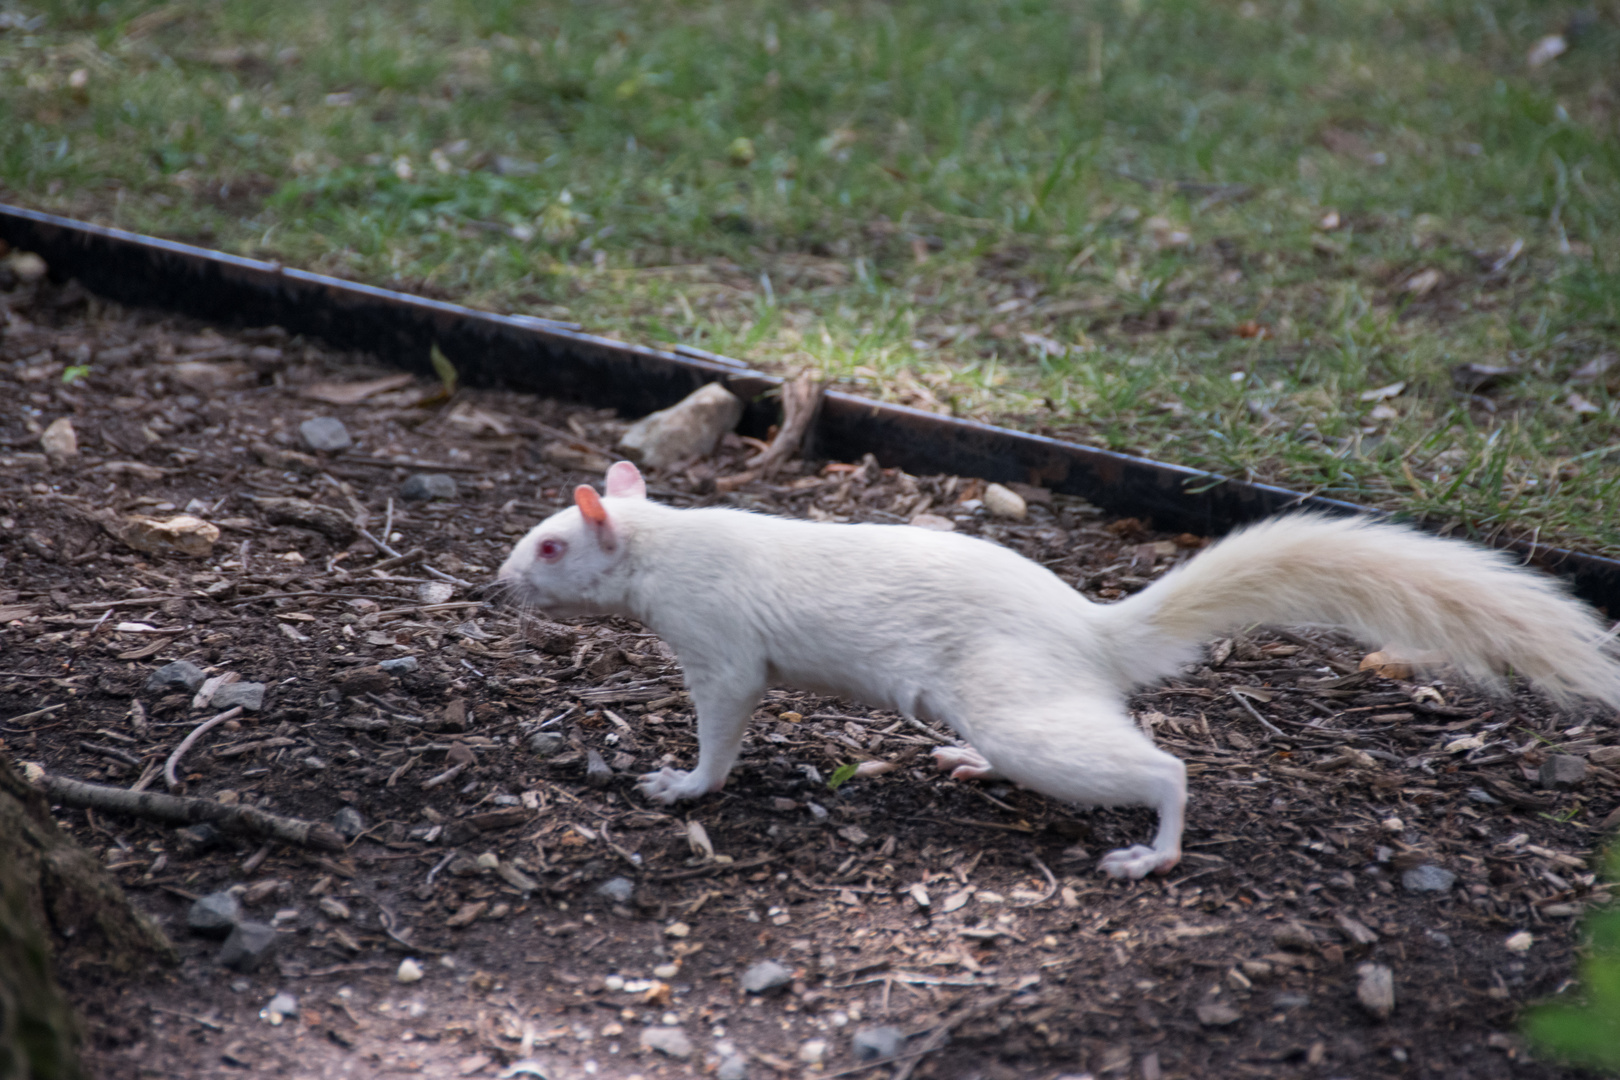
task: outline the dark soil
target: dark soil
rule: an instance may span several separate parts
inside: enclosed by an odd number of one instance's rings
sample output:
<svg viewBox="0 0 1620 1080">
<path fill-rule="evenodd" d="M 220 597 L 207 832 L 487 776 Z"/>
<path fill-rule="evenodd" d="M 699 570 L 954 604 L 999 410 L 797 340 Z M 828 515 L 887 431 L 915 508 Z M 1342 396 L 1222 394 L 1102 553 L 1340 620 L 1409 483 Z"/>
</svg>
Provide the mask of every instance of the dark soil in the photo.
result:
<svg viewBox="0 0 1620 1080">
<path fill-rule="evenodd" d="M 1570 1073 L 1528 1059 L 1513 1029 L 1523 1006 L 1569 986 L 1581 906 L 1599 898 L 1587 860 L 1620 799 L 1620 777 L 1597 764 L 1574 792 L 1537 791 L 1536 770 L 1546 753 L 1589 754 L 1618 740 L 1598 710 L 1556 713 L 1527 692 L 1494 701 L 1447 683 L 1394 681 L 1355 671 L 1362 651 L 1320 632 L 1256 632 L 1214 645 L 1209 662 L 1134 703 L 1137 714 L 1193 772 L 1186 862 L 1168 879 L 1119 884 L 1093 874 L 1100 853 L 1151 836 L 1150 813 L 1065 808 L 1020 789 L 950 782 L 929 770 L 927 750 L 945 736 L 853 703 L 771 691 L 725 793 L 671 812 L 638 797 L 634 776 L 697 751 L 690 708 L 670 653 L 637 626 L 611 620 L 544 625 L 490 603 L 484 588 L 513 540 L 599 472 L 590 447 L 611 447 L 623 420 L 526 396 L 475 391 L 423 406 L 436 387 L 407 383 L 345 406 L 312 399 L 312 387 L 388 374 L 274 331 L 235 334 L 102 306 L 75 288 L 16 286 L 0 305 L 0 712 L 6 753 L 55 774 L 162 791 L 161 764 L 211 709 L 143 685 L 152 669 L 178 659 L 268 685 L 264 705 L 207 733 L 180 763 L 184 791 L 323 822 L 350 806 L 367 831 L 339 856 L 226 837 L 212 847 L 146 822 L 64 808 L 57 816 L 173 934 L 185 960 L 140 982 L 117 981 L 83 961 L 63 974 L 87 1017 L 97 1076 L 681 1076 L 713 1073 L 726 1050 L 746 1057 L 749 1077 L 845 1074 L 857 1029 L 891 1023 L 910 1035 L 911 1057 L 865 1074 L 931 1077 L 1555 1077 Z M 797 463 L 780 476 L 719 494 L 750 449 L 738 441 L 684 475 L 654 477 L 654 496 L 681 505 L 728 503 L 789 515 L 900 522 L 924 508 L 1042 561 L 1094 597 L 1115 598 L 1140 586 L 1202 545 L 1035 491 L 1024 524 L 988 522 L 971 478 L 907 476 L 866 465 Z M 251 916 L 280 927 L 278 957 L 248 976 L 216 967 L 217 944 L 185 932 L 190 899 L 240 884 Z M 206 558 L 140 555 L 112 535 L 125 515 L 188 511 L 221 530 Z M 1382 1022 L 1357 1003 L 1358 967 L 1371 962 L 1394 970 L 1395 1012 Z M 332 456 L 302 446 L 297 425 L 319 414 L 342 418 L 356 445 Z M 765 958 L 793 969 L 792 984 L 763 998 L 740 990 L 740 975 Z M 413 472 L 453 474 L 454 500 L 403 501 L 399 485 Z M 328 506 L 326 533 L 295 524 L 260 499 L 293 497 Z M 381 553 L 341 525 L 351 520 L 424 560 L 371 573 Z M 640 1049 L 642 1030 L 672 1026 L 692 1040 L 688 1061 Z M 39 435 L 61 416 L 75 427 L 78 455 L 47 460 Z M 1457 875 L 1449 890 L 1409 892 L 1402 873 L 1430 863 Z M 870 759 L 899 767 L 829 789 L 838 766 Z M 261 1011 L 279 990 L 298 996 L 298 1012 L 275 1025 Z M 409 655 L 419 670 L 393 677 L 374 664 Z M 426 971 L 419 983 L 395 981 L 406 956 Z M 628 900 L 597 891 L 613 877 L 628 879 Z M 544 731 L 564 736 L 541 757 L 531 739 Z"/>
</svg>

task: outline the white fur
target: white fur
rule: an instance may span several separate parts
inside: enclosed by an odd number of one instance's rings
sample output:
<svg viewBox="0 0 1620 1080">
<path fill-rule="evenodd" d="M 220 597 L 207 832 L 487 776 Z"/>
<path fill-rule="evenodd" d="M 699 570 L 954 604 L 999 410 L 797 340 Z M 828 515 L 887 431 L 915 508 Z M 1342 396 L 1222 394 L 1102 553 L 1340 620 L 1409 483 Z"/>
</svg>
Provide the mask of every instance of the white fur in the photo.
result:
<svg viewBox="0 0 1620 1080">
<path fill-rule="evenodd" d="M 963 778 L 999 776 L 1071 804 L 1153 806 L 1161 818 L 1154 844 L 1108 853 L 1100 868 L 1119 878 L 1167 871 L 1179 861 L 1186 783 L 1182 762 L 1155 747 L 1127 715 L 1126 696 L 1133 687 L 1172 675 L 1220 630 L 1255 622 L 1318 623 L 1345 627 L 1373 644 L 1445 653 L 1464 672 L 1488 680 L 1510 665 L 1558 696 L 1586 695 L 1620 708 L 1620 667 L 1596 614 L 1568 597 L 1553 579 L 1518 568 L 1504 555 L 1392 525 L 1300 515 L 1276 518 L 1233 535 L 1133 597 L 1113 605 L 1095 605 L 1040 566 L 992 542 L 905 526 L 820 524 L 715 508 L 679 510 L 650 502 L 635 467 L 620 462 L 608 474 L 605 524 L 591 525 L 576 507 L 552 516 L 520 540 L 499 572 L 519 600 L 555 614 L 619 614 L 637 619 L 663 638 L 679 657 L 698 714 L 699 760 L 692 773 L 668 768 L 641 778 L 645 793 L 667 803 L 720 789 L 738 755 L 744 730 L 767 685 L 784 684 L 947 723 L 972 746 L 935 752 L 940 764 Z M 547 540 L 567 545 L 549 562 L 536 556 Z"/>
</svg>

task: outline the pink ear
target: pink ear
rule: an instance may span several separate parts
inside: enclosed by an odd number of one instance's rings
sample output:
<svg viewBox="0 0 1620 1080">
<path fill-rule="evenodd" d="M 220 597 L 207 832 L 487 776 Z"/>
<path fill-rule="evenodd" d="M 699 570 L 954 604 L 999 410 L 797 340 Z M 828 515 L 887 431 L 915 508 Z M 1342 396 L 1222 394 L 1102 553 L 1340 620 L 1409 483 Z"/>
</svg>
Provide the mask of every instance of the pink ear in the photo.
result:
<svg viewBox="0 0 1620 1080">
<path fill-rule="evenodd" d="M 627 461 L 621 461 L 612 465 L 606 475 L 606 494 L 611 497 L 618 497 L 644 499 L 647 493 L 645 481 L 635 465 Z"/>
<path fill-rule="evenodd" d="M 607 516 L 605 508 L 595 490 L 588 485 L 579 485 L 575 490 L 576 504 L 587 522 L 594 526 L 601 526 L 607 523 Z"/>
<path fill-rule="evenodd" d="M 599 544 L 605 550 L 612 551 L 616 545 L 616 538 L 606 510 L 594 488 L 587 485 L 580 485 L 574 490 L 576 505 L 585 521 L 589 525 L 596 536 Z"/>
</svg>

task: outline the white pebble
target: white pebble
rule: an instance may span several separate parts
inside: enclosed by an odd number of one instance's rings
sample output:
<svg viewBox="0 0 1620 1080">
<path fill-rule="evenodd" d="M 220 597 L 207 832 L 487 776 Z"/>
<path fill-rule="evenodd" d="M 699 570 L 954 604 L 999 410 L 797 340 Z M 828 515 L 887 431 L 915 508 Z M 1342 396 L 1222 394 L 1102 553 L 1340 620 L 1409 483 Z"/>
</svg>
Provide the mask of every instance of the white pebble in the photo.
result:
<svg viewBox="0 0 1620 1080">
<path fill-rule="evenodd" d="M 999 484 L 993 483 L 987 486 L 982 497 L 984 507 L 992 516 L 1017 520 L 1024 520 L 1027 516 L 1027 505 L 1025 500 L 1015 492 Z"/>
<path fill-rule="evenodd" d="M 396 973 L 396 978 L 398 982 L 405 984 L 413 983 L 421 980 L 424 974 L 423 970 L 416 960 L 410 958 L 402 960 Z"/>
</svg>

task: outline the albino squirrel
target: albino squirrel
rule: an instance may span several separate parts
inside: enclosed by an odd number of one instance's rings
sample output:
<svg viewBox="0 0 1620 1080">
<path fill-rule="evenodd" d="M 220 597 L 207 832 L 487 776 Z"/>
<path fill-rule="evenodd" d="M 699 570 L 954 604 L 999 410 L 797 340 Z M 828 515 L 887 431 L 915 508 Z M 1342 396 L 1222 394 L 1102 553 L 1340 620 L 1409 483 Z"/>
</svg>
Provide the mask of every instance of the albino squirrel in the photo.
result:
<svg viewBox="0 0 1620 1080">
<path fill-rule="evenodd" d="M 1116 878 L 1168 872 L 1181 858 L 1186 768 L 1138 729 L 1125 708 L 1131 690 L 1176 673 L 1222 630 L 1255 623 L 1316 624 L 1346 628 L 1365 641 L 1410 652 L 1438 651 L 1466 675 L 1489 684 L 1506 668 L 1532 678 L 1557 699 L 1582 694 L 1620 709 L 1620 662 L 1597 614 L 1569 597 L 1556 579 L 1518 568 L 1506 555 L 1385 523 L 1304 515 L 1277 517 L 1235 533 L 1124 601 L 1094 604 L 1043 567 L 989 541 L 902 525 L 811 523 L 722 508 L 679 509 L 652 503 L 637 467 L 622 461 L 607 471 L 605 499 L 585 484 L 575 490 L 576 505 L 549 517 L 517 543 L 498 574 L 517 600 L 556 615 L 616 614 L 639 620 L 674 648 L 697 710 L 700 756 L 695 771 L 663 769 L 640 778 L 644 794 L 666 804 L 720 790 L 738 756 L 746 726 L 767 685 L 782 684 L 948 723 L 971 747 L 937 749 L 933 756 L 957 778 L 1004 778 L 1070 804 L 1156 807 L 1160 822 L 1154 844 L 1108 852 L 1098 868 Z"/>
</svg>

